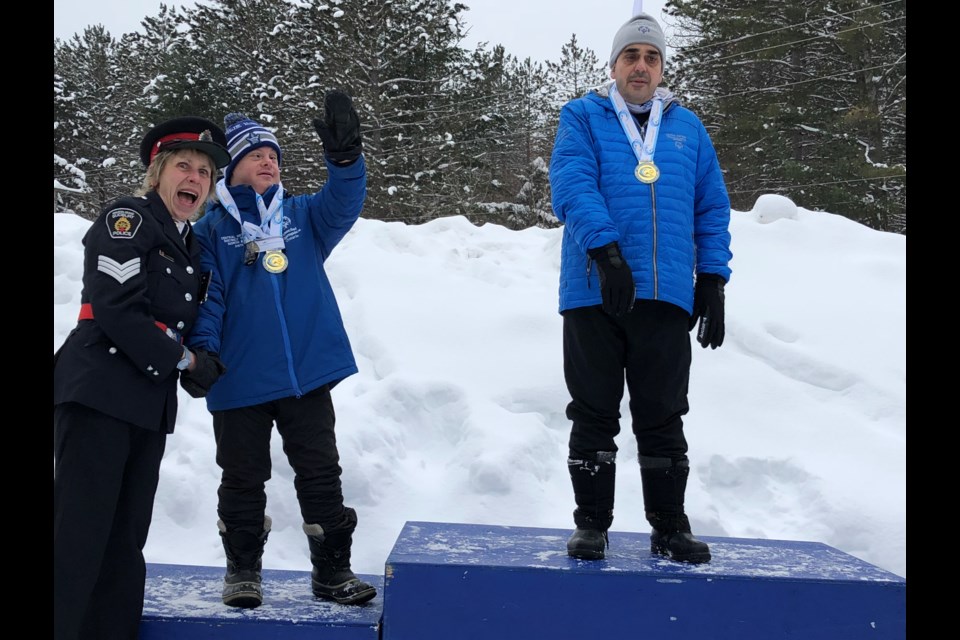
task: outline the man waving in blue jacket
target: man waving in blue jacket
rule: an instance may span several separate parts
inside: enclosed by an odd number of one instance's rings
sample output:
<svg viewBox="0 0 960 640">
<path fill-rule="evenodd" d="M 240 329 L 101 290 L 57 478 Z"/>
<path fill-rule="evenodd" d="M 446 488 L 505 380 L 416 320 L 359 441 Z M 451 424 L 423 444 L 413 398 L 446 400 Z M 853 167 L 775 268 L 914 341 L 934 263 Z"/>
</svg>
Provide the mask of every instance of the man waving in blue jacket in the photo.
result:
<svg viewBox="0 0 960 640">
<path fill-rule="evenodd" d="M 189 348 L 218 354 L 226 369 L 216 385 L 209 386 L 203 372 L 194 372 L 181 383 L 193 397 L 205 397 L 212 416 L 222 477 L 218 493 L 218 514 L 227 567 L 222 597 L 226 605 L 249 608 L 262 604 L 261 560 L 271 521 L 266 514 L 265 482 L 271 477 L 270 435 L 275 422 L 291 467 L 312 559 L 312 588 L 315 595 L 344 604 L 360 604 L 376 596 L 375 588 L 355 577 L 350 565 L 352 534 L 358 524 L 355 510 L 344 506 L 331 388 L 358 370 L 334 294 L 323 264 L 358 219 L 366 196 L 366 172 L 358 117 L 349 95 L 332 90 L 325 95 L 325 117 L 312 122 L 323 143 L 329 180 L 316 194 L 291 196 L 284 191 L 280 178 L 282 151 L 274 133 L 240 113 L 228 114 L 224 120 L 231 161 L 216 188 L 218 200 L 194 227 L 201 249 L 201 266 L 213 274 L 204 308 L 188 340 Z M 210 371 L 209 381 L 220 372 Z"/>
<path fill-rule="evenodd" d="M 645 513 L 651 528 L 651 551 L 679 562 L 702 563 L 711 559 L 708 545 L 694 538 L 683 506 L 689 467 L 682 418 L 689 410 L 687 394 L 691 360 L 690 330 L 699 324 L 696 341 L 715 350 L 724 340 L 724 287 L 730 276 L 730 204 L 713 144 L 699 118 L 660 85 L 665 57 L 665 40 L 658 22 L 641 12 L 617 30 L 609 59 L 611 84 L 566 104 L 562 109 L 550 167 L 553 210 L 564 225 L 562 245 L 559 310 L 563 318 L 564 375 L 571 399 L 566 412 L 572 422 L 568 462 L 575 498 L 575 530 L 568 542 L 568 555 L 583 559 L 603 559 L 613 516 L 619 410 L 626 380 L 633 429 L 638 445 Z"/>
</svg>

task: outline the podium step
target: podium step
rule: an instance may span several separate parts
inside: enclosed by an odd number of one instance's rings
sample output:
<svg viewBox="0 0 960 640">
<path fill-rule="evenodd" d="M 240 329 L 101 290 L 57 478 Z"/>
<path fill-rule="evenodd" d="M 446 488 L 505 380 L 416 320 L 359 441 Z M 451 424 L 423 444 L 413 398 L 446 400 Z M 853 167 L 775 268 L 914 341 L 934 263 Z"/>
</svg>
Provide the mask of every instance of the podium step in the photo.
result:
<svg viewBox="0 0 960 640">
<path fill-rule="evenodd" d="M 192 640 L 196 639 L 265 640 L 317 640 L 378 640 L 383 609 L 383 577 L 367 575 L 358 576 L 378 588 L 378 596 L 364 605 L 346 606 L 315 598 L 311 592 L 309 571 L 263 570 L 263 604 L 255 609 L 240 609 L 223 605 L 221 599 L 224 568 L 148 563 L 143 614 L 140 627 L 140 640 Z"/>
<path fill-rule="evenodd" d="M 649 554 L 649 533 L 610 532 L 606 560 L 580 561 L 566 555 L 566 540 L 571 530 L 407 521 L 386 562 L 383 640 L 559 639 L 706 640 L 903 640 L 906 635 L 906 580 L 822 543 L 698 536 L 711 545 L 712 562 L 700 565 L 680 564 Z"/>
</svg>

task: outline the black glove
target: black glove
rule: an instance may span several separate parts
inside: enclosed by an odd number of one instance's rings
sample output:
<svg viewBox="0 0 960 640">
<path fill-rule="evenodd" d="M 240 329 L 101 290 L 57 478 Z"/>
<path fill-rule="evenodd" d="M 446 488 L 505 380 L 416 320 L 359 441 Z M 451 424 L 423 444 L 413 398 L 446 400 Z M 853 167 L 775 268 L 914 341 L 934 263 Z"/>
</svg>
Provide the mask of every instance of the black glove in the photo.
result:
<svg viewBox="0 0 960 640">
<path fill-rule="evenodd" d="M 191 396 L 195 398 L 202 398 L 206 396 L 212 386 L 226 371 L 226 367 L 217 354 L 198 349 L 193 351 L 196 362 L 195 369 L 191 371 L 187 370 L 182 371 L 180 377 L 180 386 Z"/>
<path fill-rule="evenodd" d="M 356 160 L 362 152 L 362 143 L 359 118 L 350 97 L 341 91 L 331 90 L 325 94 L 324 105 L 325 113 L 323 119 L 315 118 L 312 122 L 322 142 L 326 156 L 335 162 L 346 162 Z"/>
<path fill-rule="evenodd" d="M 708 273 L 697 275 L 695 289 L 693 313 L 690 318 L 688 330 L 692 330 L 699 320 L 700 324 L 696 339 L 704 349 L 709 346 L 714 349 L 722 345 L 725 334 L 724 311 L 724 291 L 725 281 L 722 276 Z"/>
<path fill-rule="evenodd" d="M 606 245 L 588 250 L 588 254 L 596 263 L 599 271 L 603 310 L 610 315 L 621 316 L 631 311 L 634 305 L 636 294 L 636 289 L 631 270 L 621 254 L 618 242 L 613 242 Z"/>
</svg>

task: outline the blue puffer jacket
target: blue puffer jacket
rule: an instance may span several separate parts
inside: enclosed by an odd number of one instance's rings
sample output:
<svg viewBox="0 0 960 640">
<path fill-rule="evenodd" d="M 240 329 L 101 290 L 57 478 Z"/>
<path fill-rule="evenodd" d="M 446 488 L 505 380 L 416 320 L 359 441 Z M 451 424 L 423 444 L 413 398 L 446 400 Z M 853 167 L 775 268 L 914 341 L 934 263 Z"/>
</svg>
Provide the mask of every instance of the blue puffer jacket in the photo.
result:
<svg viewBox="0 0 960 640">
<path fill-rule="evenodd" d="M 588 259 L 587 251 L 617 240 L 634 276 L 638 299 L 664 300 L 692 313 L 694 274 L 711 273 L 730 279 L 730 204 L 714 147 L 698 117 L 675 101 L 666 105 L 653 159 L 661 172 L 658 181 L 647 186 L 633 176 L 637 161 L 604 88 L 568 103 L 562 108 L 550 169 L 553 211 L 565 225 L 562 239 L 559 310 L 602 304 L 598 272 Z"/>
<path fill-rule="evenodd" d="M 218 353 L 228 369 L 206 396 L 208 410 L 213 411 L 249 406 L 289 396 L 299 396 L 328 383 L 335 384 L 358 370 L 334 294 L 323 264 L 359 217 L 366 194 L 365 162 L 362 156 L 346 168 L 327 162 L 329 180 L 317 194 L 284 197 L 283 235 L 289 263 L 285 271 L 276 275 L 265 271 L 259 259 L 251 265 L 244 265 L 240 226 L 219 203 L 210 205 L 205 215 L 193 226 L 201 246 L 201 269 L 213 272 L 206 301 L 201 304 L 197 320 L 186 344 Z M 229 187 L 244 220 L 260 223 L 253 192 L 249 186 Z M 267 204 L 275 191 L 275 186 L 264 195 Z"/>
</svg>

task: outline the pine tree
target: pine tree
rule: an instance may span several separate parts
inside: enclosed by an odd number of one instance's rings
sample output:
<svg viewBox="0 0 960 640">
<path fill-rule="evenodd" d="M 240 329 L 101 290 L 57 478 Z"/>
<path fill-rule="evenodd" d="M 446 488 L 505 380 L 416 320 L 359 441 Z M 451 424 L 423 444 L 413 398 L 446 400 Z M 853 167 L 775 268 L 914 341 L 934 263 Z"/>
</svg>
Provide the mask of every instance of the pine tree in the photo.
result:
<svg viewBox="0 0 960 640">
<path fill-rule="evenodd" d="M 55 155 L 54 178 L 62 184 L 79 188 L 83 191 L 64 191 L 59 199 L 60 206 L 70 209 L 89 219 L 94 219 L 108 202 L 122 195 L 123 163 L 129 164 L 128 145 L 125 78 L 116 65 L 119 58 L 117 42 L 100 24 L 85 29 L 82 35 L 76 35 L 67 42 L 54 40 L 55 115 Z"/>
<path fill-rule="evenodd" d="M 464 52 L 458 46 L 463 37 L 459 14 L 465 6 L 441 0 L 397 0 L 387 3 L 369 3 L 362 0 L 345 0 L 337 6 L 344 13 L 337 19 L 341 35 L 331 53 L 331 65 L 345 74 L 343 82 L 358 103 L 361 117 L 365 123 L 365 152 L 368 169 L 368 195 L 364 210 L 367 216 L 416 222 L 428 220 L 445 207 L 457 207 L 460 195 L 450 174 L 456 169 L 447 155 L 456 144 L 456 123 L 460 120 L 459 107 L 451 98 L 448 88 L 454 86 L 465 60 Z"/>
<path fill-rule="evenodd" d="M 548 101 L 553 88 L 548 85 L 543 65 L 528 58 L 514 66 L 511 76 L 516 87 L 513 92 L 512 109 L 509 117 L 513 152 L 503 168 L 510 171 L 517 187 L 514 201 L 519 205 L 506 220 L 509 227 L 519 229 L 543 223 L 552 216 L 549 204 L 549 178 L 545 158 L 549 158 L 552 147 L 551 113 L 543 107 Z"/>
<path fill-rule="evenodd" d="M 68 129 L 75 130 L 81 118 L 75 107 L 76 87 L 72 86 L 70 78 L 62 76 L 54 72 L 54 120 L 53 125 L 55 145 L 54 162 L 54 211 L 64 211 L 74 209 L 75 196 L 79 196 L 88 191 L 85 172 L 74 164 L 77 158 L 70 144 L 70 137 L 60 135 Z M 60 155 L 56 151 L 69 154 L 73 161 Z M 55 57 L 60 54 L 55 44 Z"/>
<path fill-rule="evenodd" d="M 666 8 L 678 22 L 678 53 L 673 57 L 674 91 L 702 117 L 715 142 L 734 208 L 748 211 L 761 193 L 781 193 L 805 208 L 835 212 L 882 230 L 902 231 L 905 227 L 905 168 L 899 112 L 905 109 L 905 83 L 896 69 L 902 52 L 902 2 L 873 3 L 862 0 L 839 2 L 809 0 L 787 3 L 770 0 L 669 1 Z M 889 128 L 880 124 L 882 117 L 890 118 Z"/>
<path fill-rule="evenodd" d="M 448 89 L 451 101 L 457 105 L 457 143 L 450 153 L 457 166 L 456 180 L 462 191 L 462 205 L 458 211 L 476 223 L 502 223 L 513 207 L 512 201 L 517 188 L 506 180 L 504 168 L 516 133 L 512 128 L 510 112 L 515 93 L 510 75 L 515 59 L 508 55 L 502 45 L 495 45 L 491 51 L 481 45 L 476 47 L 460 70 L 460 76 Z"/>
<path fill-rule="evenodd" d="M 856 219 L 874 228 L 905 233 L 906 222 L 905 149 L 905 1 L 875 3 L 867 0 L 843 0 L 827 4 L 827 14 L 835 16 L 832 26 L 837 36 L 831 41 L 836 57 L 836 69 L 829 79 L 838 117 L 835 133 L 836 146 L 845 150 L 842 161 L 852 175 L 844 186 L 842 197 L 850 203 L 850 209 L 859 211 Z M 844 211 L 838 203 L 826 207 L 831 211 Z"/>
<path fill-rule="evenodd" d="M 283 35 L 291 13 L 296 10 L 290 5 L 269 0 L 211 0 L 186 11 L 186 47 L 180 49 L 183 58 L 172 68 L 166 83 L 179 108 L 189 103 L 183 99 L 187 95 L 196 115 L 203 115 L 219 122 L 229 113 L 240 112 L 275 132 L 283 150 L 283 177 L 285 190 L 296 185 L 295 172 L 289 171 L 294 155 L 286 148 L 293 138 L 289 135 L 290 115 L 285 109 L 287 95 L 276 85 L 286 72 L 285 59 L 288 47 Z"/>
<path fill-rule="evenodd" d="M 144 31 L 125 35 L 124 41 L 129 51 L 129 60 L 125 65 L 132 77 L 139 78 L 144 99 L 141 108 L 144 127 L 152 126 L 172 117 L 207 114 L 212 106 L 211 80 L 207 73 L 212 64 L 209 59 L 196 54 L 193 49 L 194 45 L 189 31 L 180 29 L 183 19 L 175 10 L 162 6 L 158 16 L 146 17 L 141 23 Z"/>
<path fill-rule="evenodd" d="M 557 111 L 569 100 L 583 96 L 590 90 L 599 87 L 609 80 L 607 63 L 599 60 L 595 52 L 588 48 L 582 48 L 578 43 L 576 34 L 573 34 L 568 42 L 562 46 L 560 62 L 547 62 L 547 69 L 552 89 L 552 99 Z"/>
</svg>

